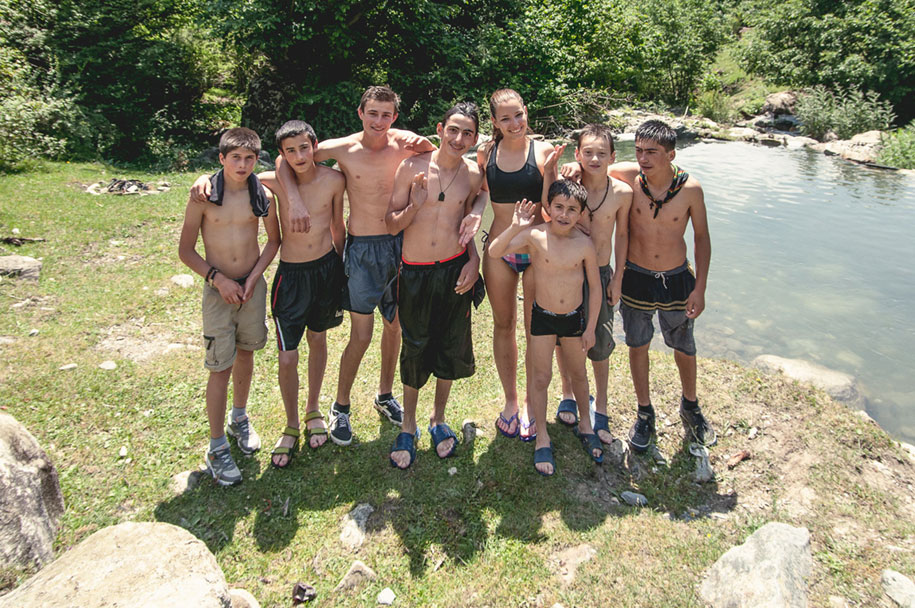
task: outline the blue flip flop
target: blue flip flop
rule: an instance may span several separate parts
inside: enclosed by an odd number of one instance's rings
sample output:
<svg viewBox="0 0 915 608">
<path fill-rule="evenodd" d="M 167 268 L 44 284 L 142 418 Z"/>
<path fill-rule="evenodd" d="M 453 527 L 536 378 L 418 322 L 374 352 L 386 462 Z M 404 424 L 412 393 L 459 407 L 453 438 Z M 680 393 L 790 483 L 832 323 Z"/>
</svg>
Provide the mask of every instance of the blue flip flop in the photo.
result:
<svg viewBox="0 0 915 608">
<path fill-rule="evenodd" d="M 596 433 L 581 433 L 577 428 L 574 429 L 574 433 L 580 440 L 587 454 L 597 464 L 602 464 L 604 456 L 603 451 L 603 445 Z M 600 456 L 594 456 L 593 451 L 595 450 L 600 450 Z"/>
<path fill-rule="evenodd" d="M 553 473 L 544 473 L 535 467 L 535 471 L 541 475 L 546 476 L 552 476 L 555 472 L 555 464 L 553 456 L 552 443 L 549 446 L 536 449 L 534 453 L 534 464 L 549 463 L 553 468 Z"/>
<path fill-rule="evenodd" d="M 450 450 L 443 456 L 439 455 L 440 458 L 446 458 L 452 456 L 455 451 L 457 443 L 457 437 L 451 428 L 445 423 L 441 423 L 434 426 L 429 426 L 428 430 L 430 434 L 433 446 L 438 456 L 437 448 L 440 443 L 450 438 L 454 439 Z"/>
<path fill-rule="evenodd" d="M 499 432 L 504 436 L 508 438 L 513 438 L 517 437 L 520 431 L 520 424 L 516 429 L 514 433 L 509 433 L 505 431 L 496 423 L 496 427 Z M 507 427 L 510 427 L 512 420 L 517 420 L 518 416 L 517 412 L 507 419 L 503 415 L 500 411 L 499 420 L 506 424 Z"/>
<path fill-rule="evenodd" d="M 418 428 L 414 435 L 407 432 L 402 432 L 397 435 L 391 453 L 398 451 L 408 451 L 410 458 L 407 467 L 400 468 L 391 457 L 390 462 L 391 466 L 403 470 L 405 470 L 413 464 L 416 455 L 415 442 L 419 440 L 420 432 Z"/>
<path fill-rule="evenodd" d="M 522 430 L 528 430 L 537 423 L 535 419 L 531 419 L 526 423 L 522 420 L 520 421 L 519 432 L 519 437 L 521 441 L 525 442 L 529 442 L 535 440 L 537 435 L 536 431 L 530 435 L 526 435 L 520 432 Z"/>
<path fill-rule="evenodd" d="M 594 422 L 593 426 L 594 432 L 600 439 L 599 431 L 603 430 L 610 434 L 609 423 L 609 418 L 607 415 L 594 411 Z M 603 443 L 603 440 L 600 441 Z"/>
<path fill-rule="evenodd" d="M 579 420 L 577 402 L 573 399 L 562 399 L 559 404 L 556 416 L 556 421 L 564 425 L 571 427 L 577 425 Z M 559 415 L 563 413 L 571 413 L 574 417 L 574 422 L 567 422 Z"/>
</svg>

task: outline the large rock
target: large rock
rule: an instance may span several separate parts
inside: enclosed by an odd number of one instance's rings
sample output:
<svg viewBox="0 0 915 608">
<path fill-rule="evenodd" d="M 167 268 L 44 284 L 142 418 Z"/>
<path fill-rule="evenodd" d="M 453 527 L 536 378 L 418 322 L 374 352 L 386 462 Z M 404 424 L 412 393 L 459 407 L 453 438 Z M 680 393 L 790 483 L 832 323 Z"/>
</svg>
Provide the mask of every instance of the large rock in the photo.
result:
<svg viewBox="0 0 915 608">
<path fill-rule="evenodd" d="M 53 546 L 60 518 L 65 510 L 56 469 L 33 436 L 10 415 L 0 412 L 0 566 L 17 566 L 42 565 L 53 557 Z"/>
<path fill-rule="evenodd" d="M 787 90 L 782 92 L 774 93 L 767 96 L 762 111 L 776 116 L 794 113 L 794 108 L 797 101 L 797 95 L 793 92 Z"/>
<path fill-rule="evenodd" d="M 193 606 L 197 608 L 231 608 L 231 600 L 223 573 L 204 543 L 182 528 L 166 523 L 138 523 L 128 522 L 100 530 L 66 553 L 8 595 L 0 597 L 0 608 L 31 606 L 147 608 L 171 608 L 177 606 Z"/>
<path fill-rule="evenodd" d="M 828 155 L 839 156 L 844 159 L 862 163 L 876 163 L 882 148 L 881 132 L 875 130 L 855 135 L 849 140 L 842 140 L 828 141 L 822 144 L 811 147 Z"/>
<path fill-rule="evenodd" d="M 700 587 L 700 594 L 704 601 L 716 608 L 807 608 L 807 589 L 806 578 L 810 572 L 812 564 L 809 531 L 805 528 L 796 528 L 786 524 L 771 522 L 762 527 L 749 537 L 744 544 L 730 549 L 710 568 Z"/>
<path fill-rule="evenodd" d="M 798 381 L 810 384 L 825 391 L 836 400 L 860 408 L 864 407 L 865 401 L 858 388 L 856 380 L 848 374 L 827 368 L 804 360 L 785 358 L 773 355 L 760 355 L 753 360 L 752 365 L 766 372 L 782 372 L 787 376 Z"/>
<path fill-rule="evenodd" d="M 882 583 L 884 591 L 895 603 L 898 606 L 902 608 L 915 608 L 915 584 L 912 580 L 898 572 L 890 569 L 885 569 L 882 574 Z"/>
<path fill-rule="evenodd" d="M 0 276 L 12 276 L 27 280 L 38 281 L 42 264 L 39 260 L 27 256 L 15 255 L 10 255 L 6 256 L 0 256 Z"/>
</svg>

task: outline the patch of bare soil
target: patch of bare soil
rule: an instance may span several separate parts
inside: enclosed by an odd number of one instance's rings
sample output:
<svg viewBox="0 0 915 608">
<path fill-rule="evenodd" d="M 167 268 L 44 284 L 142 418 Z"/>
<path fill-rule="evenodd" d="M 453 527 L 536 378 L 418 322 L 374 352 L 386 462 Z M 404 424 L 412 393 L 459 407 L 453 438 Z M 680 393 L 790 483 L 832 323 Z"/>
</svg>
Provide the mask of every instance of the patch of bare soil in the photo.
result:
<svg viewBox="0 0 915 608">
<path fill-rule="evenodd" d="M 123 324 L 112 326 L 106 330 L 106 335 L 97 346 L 98 350 L 116 353 L 121 357 L 137 362 L 145 362 L 157 356 L 179 349 L 187 348 L 192 345 L 176 342 L 175 337 L 163 324 L 154 323 L 146 324 L 143 318 L 129 320 Z"/>
</svg>

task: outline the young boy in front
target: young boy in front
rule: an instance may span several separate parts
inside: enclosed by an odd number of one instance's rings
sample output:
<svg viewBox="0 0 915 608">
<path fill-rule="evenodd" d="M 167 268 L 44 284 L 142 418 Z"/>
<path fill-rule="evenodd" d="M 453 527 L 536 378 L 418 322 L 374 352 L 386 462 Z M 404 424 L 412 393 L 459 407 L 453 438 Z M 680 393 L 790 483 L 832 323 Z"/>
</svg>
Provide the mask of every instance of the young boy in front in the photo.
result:
<svg viewBox="0 0 915 608">
<path fill-rule="evenodd" d="M 536 205 L 525 200 L 517 203 L 511 226 L 489 243 L 489 255 L 497 258 L 512 253 L 529 253 L 536 297 L 532 305 L 531 335 L 526 354 L 529 372 L 528 383 L 528 397 L 536 420 L 545 420 L 547 392 L 551 377 L 553 351 L 558 337 L 561 353 L 579 409 L 578 433 L 589 455 L 599 464 L 604 459 L 601 443 L 593 431 L 588 410 L 588 381 L 585 366 L 586 353 L 595 344 L 595 332 L 601 296 L 601 288 L 595 247 L 590 239 L 575 227 L 587 203 L 587 190 L 578 183 L 563 179 L 551 184 L 547 197 L 550 222 L 533 226 Z M 554 474 L 555 466 L 547 425 L 541 424 L 537 431 L 534 459 L 535 468 L 539 474 L 548 476 Z M 587 314 L 582 297 L 584 279 L 589 290 Z"/>
<path fill-rule="evenodd" d="M 207 204 L 201 205 L 189 200 L 179 243 L 179 258 L 192 270 L 205 278 L 203 298 L 203 332 L 206 349 L 205 365 L 210 372 L 206 390 L 206 405 L 210 434 L 210 443 L 206 455 L 206 464 L 219 485 L 234 485 L 241 482 L 242 476 L 232 457 L 224 431 L 228 381 L 233 379 L 233 407 L 227 432 L 236 437 L 239 450 L 248 455 L 260 448 L 260 439 L 246 415 L 246 406 L 253 370 L 253 351 L 263 348 L 267 338 L 265 319 L 266 283 L 262 274 L 277 253 L 280 241 L 279 227 L 274 207 L 269 204 L 272 196 L 252 173 L 261 147 L 260 138 L 248 128 L 233 128 L 224 133 L 219 142 L 219 159 L 224 168 L 211 178 L 212 186 Z M 261 252 L 258 241 L 258 218 L 263 218 L 268 241 Z M 202 236 L 206 258 L 200 256 L 196 249 L 198 234 Z"/>
<path fill-rule="evenodd" d="M 588 196 L 586 206 L 580 221 L 580 227 L 589 234 L 595 246 L 601 283 L 601 295 L 596 328 L 595 344 L 588 352 L 595 378 L 595 403 L 594 430 L 603 444 L 609 444 L 613 441 L 607 413 L 608 399 L 609 358 L 614 349 L 613 330 L 614 307 L 619 299 L 628 247 L 628 220 L 632 198 L 632 189 L 625 183 L 608 175 L 608 167 L 616 160 L 612 133 L 606 125 L 588 124 L 580 131 L 574 156 L 581 169 L 580 183 L 586 188 Z M 560 365 L 563 395 L 557 414 L 557 421 L 573 427 L 577 422 L 577 405 L 572 393 L 568 376 Z M 615 271 L 611 264 L 611 255 L 615 256 Z"/>
<path fill-rule="evenodd" d="M 472 240 L 466 247 L 460 244 L 462 220 L 469 212 L 482 184 L 483 174 L 478 165 L 463 156 L 477 140 L 479 117 L 475 104 L 465 102 L 453 106 L 437 126 L 442 146 L 437 150 L 403 160 L 396 173 L 393 194 L 385 219 L 391 235 L 403 232 L 403 251 L 398 283 L 398 306 L 403 339 L 400 357 L 400 371 L 404 389 L 404 414 L 402 431 L 396 439 L 390 458 L 392 465 L 406 470 L 415 458 L 415 440 L 419 435 L 416 420 L 418 393 L 432 374 L 436 377 L 434 410 L 428 426 L 434 448 L 441 459 L 451 456 L 456 448 L 456 436 L 445 421 L 445 409 L 453 381 L 471 376 L 475 370 L 471 331 L 471 312 L 472 290 L 478 278 L 479 258 Z"/>
<path fill-rule="evenodd" d="M 310 219 L 310 231 L 292 232 L 288 200 L 283 189 L 277 187 L 275 172 L 262 173 L 258 177 L 278 195 L 278 212 L 282 233 L 280 260 L 271 292 L 271 308 L 276 329 L 279 352 L 278 376 L 286 417 L 286 427 L 271 455 L 273 467 L 284 468 L 288 466 L 298 444 L 300 429 L 298 398 L 298 347 L 304 333 L 308 346 L 308 394 L 304 418 L 309 447 L 315 450 L 327 441 L 327 427 L 319 408 L 319 398 L 327 361 L 326 330 L 341 325 L 343 318 L 342 300 L 344 276 L 341 256 L 344 242 L 343 201 L 345 178 L 339 171 L 315 164 L 314 155 L 317 139 L 313 128 L 303 121 L 291 120 L 277 130 L 275 138 L 280 155 L 293 172 L 298 193 L 307 206 Z"/>
</svg>

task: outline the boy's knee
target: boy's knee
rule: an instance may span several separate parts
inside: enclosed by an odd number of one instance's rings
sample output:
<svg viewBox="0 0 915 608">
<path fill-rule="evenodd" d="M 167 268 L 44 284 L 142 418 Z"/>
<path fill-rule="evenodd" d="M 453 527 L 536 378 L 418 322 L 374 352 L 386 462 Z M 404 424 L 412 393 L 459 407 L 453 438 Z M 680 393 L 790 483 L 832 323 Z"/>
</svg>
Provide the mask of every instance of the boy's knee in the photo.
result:
<svg viewBox="0 0 915 608">
<path fill-rule="evenodd" d="M 278 364 L 283 367 L 292 366 L 297 365 L 298 361 L 298 350 L 291 350 L 289 351 L 279 351 L 278 356 Z"/>
<path fill-rule="evenodd" d="M 314 348 L 319 347 L 326 345 L 326 332 L 313 332 L 310 330 L 306 330 L 306 340 L 310 348 Z"/>
</svg>

